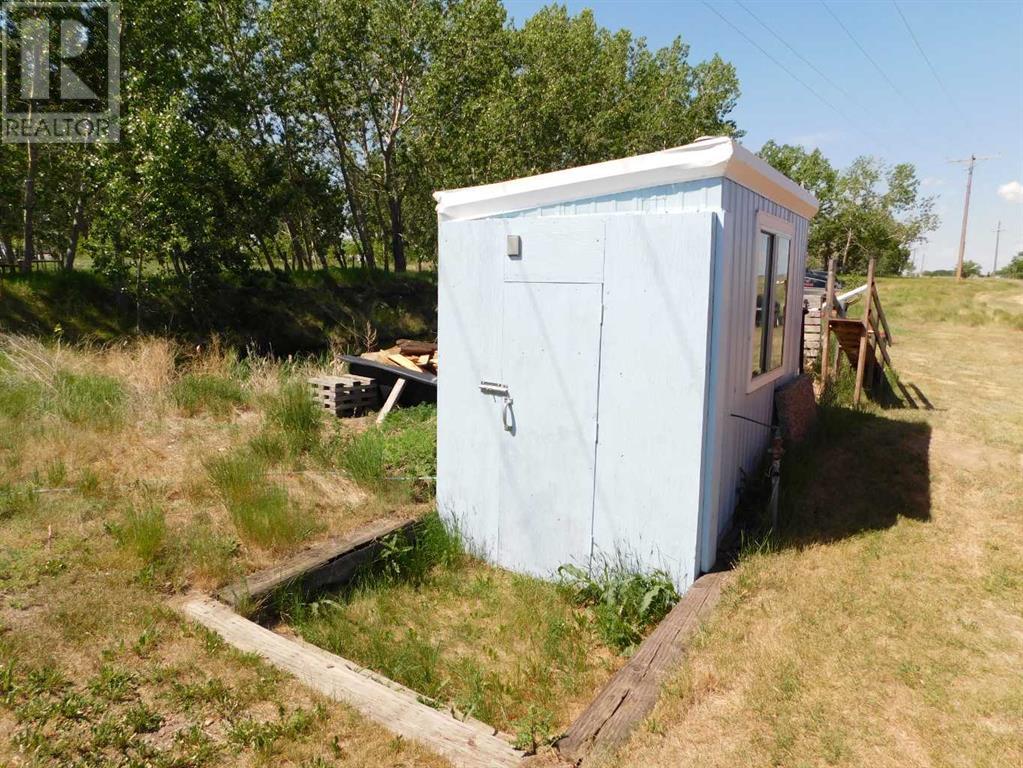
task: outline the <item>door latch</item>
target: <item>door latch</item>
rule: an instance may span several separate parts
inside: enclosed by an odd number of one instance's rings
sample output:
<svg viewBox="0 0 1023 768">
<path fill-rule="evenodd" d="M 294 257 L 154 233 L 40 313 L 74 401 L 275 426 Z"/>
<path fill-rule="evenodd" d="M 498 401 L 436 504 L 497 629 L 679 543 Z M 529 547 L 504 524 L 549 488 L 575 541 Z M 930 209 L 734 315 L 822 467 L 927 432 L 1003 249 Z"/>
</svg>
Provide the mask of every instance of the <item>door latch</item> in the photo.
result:
<svg viewBox="0 0 1023 768">
<path fill-rule="evenodd" d="M 505 431 L 514 432 L 514 414 L 512 410 L 514 402 L 507 385 L 488 381 L 481 381 L 479 388 L 482 393 L 503 398 L 504 402 L 502 412 L 502 424 Z"/>
</svg>

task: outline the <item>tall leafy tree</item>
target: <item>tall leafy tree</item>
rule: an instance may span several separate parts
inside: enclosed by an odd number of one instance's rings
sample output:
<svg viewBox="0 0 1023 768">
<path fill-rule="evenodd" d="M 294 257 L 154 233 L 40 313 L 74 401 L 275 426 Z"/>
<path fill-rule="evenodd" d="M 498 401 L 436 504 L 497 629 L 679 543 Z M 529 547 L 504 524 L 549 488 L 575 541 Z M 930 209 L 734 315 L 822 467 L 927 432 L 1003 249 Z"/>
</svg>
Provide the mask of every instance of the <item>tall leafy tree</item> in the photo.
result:
<svg viewBox="0 0 1023 768">
<path fill-rule="evenodd" d="M 836 258 L 839 271 L 864 272 L 870 259 L 875 257 L 879 274 L 899 274 L 911 266 L 911 247 L 940 225 L 934 211 L 934 198 L 921 195 L 914 165 L 905 163 L 890 166 L 873 157 L 859 157 L 844 171 L 836 170 L 818 149 L 809 152 L 800 146 L 781 145 L 769 140 L 760 151 L 760 155 L 774 167 L 816 195 L 821 207 L 810 228 L 808 251 L 810 263 L 823 268 L 831 258 Z"/>
</svg>

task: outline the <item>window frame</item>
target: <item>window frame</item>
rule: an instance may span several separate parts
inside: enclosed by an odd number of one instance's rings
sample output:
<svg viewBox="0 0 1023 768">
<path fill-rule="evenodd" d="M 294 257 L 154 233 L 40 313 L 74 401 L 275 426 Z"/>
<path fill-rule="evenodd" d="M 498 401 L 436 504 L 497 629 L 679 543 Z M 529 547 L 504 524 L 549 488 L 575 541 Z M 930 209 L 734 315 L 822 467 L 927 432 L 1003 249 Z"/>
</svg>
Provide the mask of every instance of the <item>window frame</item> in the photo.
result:
<svg viewBox="0 0 1023 768">
<path fill-rule="evenodd" d="M 745 364 L 749 367 L 746 392 L 749 394 L 773 382 L 786 375 L 788 362 L 792 353 L 788 346 L 783 343 L 781 363 L 777 368 L 755 375 L 752 370 L 753 334 L 750 330 L 755 326 L 756 314 L 757 283 L 755 270 L 759 237 L 762 232 L 773 235 L 772 269 L 767 284 L 773 284 L 776 272 L 774 259 L 776 255 L 778 238 L 787 238 L 789 242 L 785 321 L 781 327 L 783 336 L 787 331 L 789 319 L 792 315 L 790 311 L 792 286 L 795 282 L 793 268 L 795 261 L 795 227 L 793 223 L 766 211 L 758 210 L 752 242 L 750 269 L 751 284 L 748 305 L 750 312 L 747 324 L 747 338 Z M 773 327 L 774 301 L 767 301 L 768 314 L 764 317 L 764 322 L 767 326 L 766 343 L 770 354 L 773 333 L 778 329 Z"/>
</svg>

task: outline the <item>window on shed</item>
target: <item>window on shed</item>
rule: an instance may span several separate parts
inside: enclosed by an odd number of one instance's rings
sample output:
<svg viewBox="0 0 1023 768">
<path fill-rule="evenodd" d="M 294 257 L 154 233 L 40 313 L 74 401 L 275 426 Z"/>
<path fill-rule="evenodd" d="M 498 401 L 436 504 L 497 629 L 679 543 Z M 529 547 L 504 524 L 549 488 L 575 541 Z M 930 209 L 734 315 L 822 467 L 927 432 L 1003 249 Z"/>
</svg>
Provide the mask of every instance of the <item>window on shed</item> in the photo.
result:
<svg viewBox="0 0 1023 768">
<path fill-rule="evenodd" d="M 783 364 L 788 282 L 790 269 L 791 241 L 789 237 L 767 231 L 759 231 L 754 256 L 755 302 L 751 344 L 753 378 L 777 369 Z"/>
</svg>

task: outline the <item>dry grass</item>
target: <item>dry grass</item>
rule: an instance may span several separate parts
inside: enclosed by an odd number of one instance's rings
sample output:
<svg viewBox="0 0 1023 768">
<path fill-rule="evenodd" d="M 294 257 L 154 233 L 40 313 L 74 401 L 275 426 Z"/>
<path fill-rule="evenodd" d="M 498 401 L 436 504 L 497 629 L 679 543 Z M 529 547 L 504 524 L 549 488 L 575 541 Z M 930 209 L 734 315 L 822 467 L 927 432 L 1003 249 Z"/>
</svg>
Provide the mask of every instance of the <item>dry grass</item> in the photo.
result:
<svg viewBox="0 0 1023 768">
<path fill-rule="evenodd" d="M 240 574 L 273 563 L 284 551 L 329 534 L 341 534 L 374 518 L 421 509 L 399 494 L 373 499 L 344 474 L 332 449 L 351 426 L 312 419 L 282 389 L 316 364 L 239 358 L 215 345 L 210 350 L 185 350 L 161 339 L 79 348 L 19 336 L 0 340 L 0 765 L 269 765 L 444 765 L 443 761 L 372 726 L 342 706 L 327 702 L 248 657 L 238 654 L 161 607 L 170 595 L 191 588 L 211 589 Z M 283 536 L 244 536 L 206 470 L 210 464 L 249 450 L 248 444 L 268 432 L 282 432 L 291 442 L 278 461 L 262 460 L 255 484 L 286 494 L 289 527 Z M 197 378 L 227 382 L 232 386 L 203 386 L 180 402 L 180 382 Z"/>
<path fill-rule="evenodd" d="M 926 279 L 885 282 L 880 289 L 895 330 L 894 362 L 920 409 L 834 413 L 828 444 L 817 448 L 808 472 L 789 469 L 785 504 L 789 523 L 774 548 L 749 552 L 738 565 L 735 583 L 682 669 L 667 687 L 657 709 L 621 755 L 607 759 L 609 765 L 678 766 L 1023 766 L 1023 410 L 1019 371 L 1023 369 L 1023 284 L 1004 281 L 971 281 L 963 287 Z"/>
</svg>

